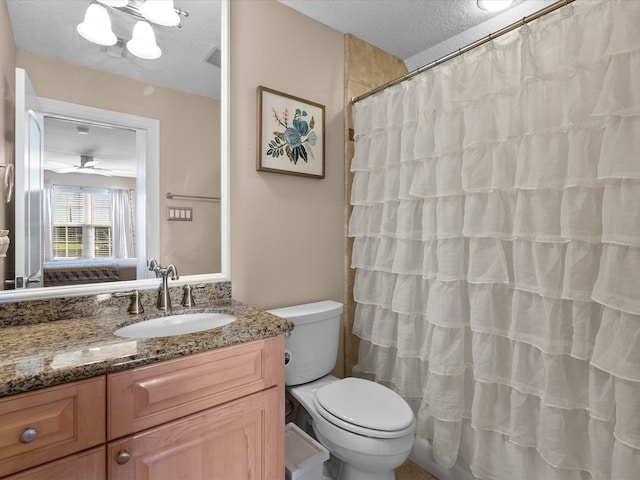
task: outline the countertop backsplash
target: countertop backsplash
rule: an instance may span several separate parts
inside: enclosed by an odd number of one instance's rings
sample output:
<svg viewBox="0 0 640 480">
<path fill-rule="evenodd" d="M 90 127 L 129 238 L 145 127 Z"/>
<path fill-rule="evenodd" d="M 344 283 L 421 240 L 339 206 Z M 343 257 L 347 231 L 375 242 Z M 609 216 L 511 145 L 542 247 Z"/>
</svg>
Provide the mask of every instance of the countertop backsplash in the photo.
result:
<svg viewBox="0 0 640 480">
<path fill-rule="evenodd" d="M 107 315 L 126 315 L 130 300 L 128 296 L 116 298 L 109 294 L 92 295 L 38 300 L 31 300 L 0 304 L 0 328 L 5 327 L 30 325 L 61 320 Z M 231 299 L 231 281 L 198 284 L 193 294 L 196 304 L 205 304 L 218 300 Z M 141 301 L 146 314 L 159 313 L 156 307 L 158 289 L 140 290 Z M 183 292 L 183 286 L 170 287 L 171 302 L 173 306 L 179 306 L 182 300 Z"/>
</svg>

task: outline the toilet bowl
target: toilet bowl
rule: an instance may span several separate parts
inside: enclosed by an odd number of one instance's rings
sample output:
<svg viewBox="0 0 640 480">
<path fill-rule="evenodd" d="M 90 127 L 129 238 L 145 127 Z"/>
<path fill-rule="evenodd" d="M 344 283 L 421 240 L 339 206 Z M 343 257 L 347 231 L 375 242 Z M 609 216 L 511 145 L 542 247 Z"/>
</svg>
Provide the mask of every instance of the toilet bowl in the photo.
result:
<svg viewBox="0 0 640 480">
<path fill-rule="evenodd" d="M 299 386 L 288 388 L 289 393 L 297 399 L 311 418 L 315 436 L 333 455 L 342 461 L 339 480 L 394 480 L 394 470 L 408 458 L 414 443 L 415 419 L 411 410 L 402 398 L 386 387 L 370 381 L 357 378 L 349 378 L 341 379 L 328 375 L 316 381 Z"/>
<path fill-rule="evenodd" d="M 331 301 L 326 301 L 273 310 L 269 312 L 286 319 L 295 324 L 294 330 L 285 341 L 286 358 L 285 381 L 288 393 L 297 400 L 311 418 L 313 432 L 316 438 L 340 462 L 339 477 L 331 480 L 395 480 L 394 470 L 408 458 L 414 444 L 415 418 L 411 409 L 404 399 L 390 389 L 371 381 L 358 378 L 339 379 L 329 374 L 335 365 L 339 335 L 340 316 L 343 304 Z"/>
</svg>

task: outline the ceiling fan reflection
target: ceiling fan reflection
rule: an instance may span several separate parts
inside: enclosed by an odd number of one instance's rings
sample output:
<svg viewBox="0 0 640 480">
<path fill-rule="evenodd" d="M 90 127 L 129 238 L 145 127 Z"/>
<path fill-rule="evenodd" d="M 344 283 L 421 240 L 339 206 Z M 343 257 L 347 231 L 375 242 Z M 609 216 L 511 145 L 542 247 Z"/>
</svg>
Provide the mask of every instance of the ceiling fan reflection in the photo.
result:
<svg viewBox="0 0 640 480">
<path fill-rule="evenodd" d="M 58 173 L 73 173 L 96 174 L 106 176 L 112 176 L 112 170 L 97 167 L 98 161 L 93 158 L 95 157 L 88 155 L 81 155 L 80 160 L 80 165 L 75 165 L 68 167 L 52 169 L 53 172 Z"/>
</svg>

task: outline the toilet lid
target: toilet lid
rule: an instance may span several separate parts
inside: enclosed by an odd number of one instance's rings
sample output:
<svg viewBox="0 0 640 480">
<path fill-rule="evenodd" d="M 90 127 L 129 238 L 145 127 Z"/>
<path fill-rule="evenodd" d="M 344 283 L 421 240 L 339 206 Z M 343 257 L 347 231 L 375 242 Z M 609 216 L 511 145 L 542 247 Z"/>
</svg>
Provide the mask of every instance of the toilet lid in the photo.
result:
<svg viewBox="0 0 640 480">
<path fill-rule="evenodd" d="M 346 378 L 331 383 L 317 390 L 315 396 L 315 403 L 319 413 L 329 421 L 345 429 L 359 433 L 364 429 L 377 431 L 384 437 L 402 435 L 413 430 L 415 423 L 413 412 L 403 398 L 386 387 L 371 381 L 357 378 Z M 367 432 L 374 436 L 374 432 Z"/>
</svg>

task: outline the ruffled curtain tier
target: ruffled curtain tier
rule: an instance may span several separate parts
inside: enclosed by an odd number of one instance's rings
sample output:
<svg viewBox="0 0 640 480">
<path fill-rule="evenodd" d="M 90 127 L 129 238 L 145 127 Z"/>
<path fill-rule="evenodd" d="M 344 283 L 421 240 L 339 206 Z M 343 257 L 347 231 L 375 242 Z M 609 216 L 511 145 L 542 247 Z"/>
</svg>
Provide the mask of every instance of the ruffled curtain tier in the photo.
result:
<svg viewBox="0 0 640 480">
<path fill-rule="evenodd" d="M 361 338 L 359 363 L 353 372 L 391 386 L 406 398 L 418 418 L 418 436 L 432 441 L 434 459 L 447 468 L 462 458 L 477 476 L 499 479 L 636 479 L 640 470 L 640 33 L 640 2 L 621 0 L 580 0 L 479 48 L 357 104 L 354 109 L 356 136 L 349 231 L 354 240 L 352 267 L 356 268 L 354 333 Z"/>
</svg>

